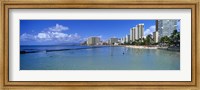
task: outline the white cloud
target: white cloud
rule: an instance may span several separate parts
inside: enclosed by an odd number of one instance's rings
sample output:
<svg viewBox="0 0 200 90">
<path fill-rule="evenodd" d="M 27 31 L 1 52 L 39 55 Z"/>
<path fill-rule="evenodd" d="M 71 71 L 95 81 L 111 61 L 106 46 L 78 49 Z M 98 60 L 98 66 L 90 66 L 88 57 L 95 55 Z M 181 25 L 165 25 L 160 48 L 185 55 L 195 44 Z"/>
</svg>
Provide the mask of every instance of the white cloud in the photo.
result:
<svg viewBox="0 0 200 90">
<path fill-rule="evenodd" d="M 35 40 L 40 41 L 47 41 L 52 40 L 52 37 L 47 33 L 41 32 L 43 33 L 39 33 L 33 37 L 35 37 Z"/>
<path fill-rule="evenodd" d="M 64 31 L 70 29 L 67 27 L 62 25 L 56 24 L 56 26 L 51 27 L 47 28 L 51 31 L 58 32 Z"/>
<path fill-rule="evenodd" d="M 102 38 L 102 35 L 100 35 L 96 37 Z"/>
<path fill-rule="evenodd" d="M 154 34 L 152 33 L 154 32 L 156 28 L 155 25 L 150 26 L 148 29 L 147 28 L 144 32 L 144 35 L 145 37 L 150 34 Z"/>
<path fill-rule="evenodd" d="M 50 30 L 43 32 L 45 31 L 40 32 L 37 34 L 33 35 L 25 33 L 20 36 L 21 41 L 28 41 L 32 40 L 40 42 L 45 41 L 52 41 L 56 42 L 54 41 L 58 42 L 56 41 L 63 42 L 77 42 L 81 41 L 81 38 L 80 37 L 77 33 L 71 34 L 64 33 L 61 31 L 68 30 L 68 28 L 62 25 L 56 24 L 56 26 L 51 28 L 48 29 Z"/>
<path fill-rule="evenodd" d="M 34 36 L 26 33 L 22 34 L 20 37 L 21 41 L 25 41 L 34 40 Z"/>
</svg>

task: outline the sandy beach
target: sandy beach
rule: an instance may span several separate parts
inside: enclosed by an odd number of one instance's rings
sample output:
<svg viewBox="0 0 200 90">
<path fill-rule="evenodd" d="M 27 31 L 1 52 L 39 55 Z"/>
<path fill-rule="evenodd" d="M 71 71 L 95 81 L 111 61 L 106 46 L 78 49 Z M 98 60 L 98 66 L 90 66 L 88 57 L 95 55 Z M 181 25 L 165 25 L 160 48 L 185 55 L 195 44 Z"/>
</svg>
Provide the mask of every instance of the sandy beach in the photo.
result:
<svg viewBox="0 0 200 90">
<path fill-rule="evenodd" d="M 152 47 L 146 46 L 139 46 L 131 45 L 127 45 L 124 47 L 132 48 L 145 49 L 158 49 L 158 47 L 156 46 L 150 46 Z"/>
</svg>

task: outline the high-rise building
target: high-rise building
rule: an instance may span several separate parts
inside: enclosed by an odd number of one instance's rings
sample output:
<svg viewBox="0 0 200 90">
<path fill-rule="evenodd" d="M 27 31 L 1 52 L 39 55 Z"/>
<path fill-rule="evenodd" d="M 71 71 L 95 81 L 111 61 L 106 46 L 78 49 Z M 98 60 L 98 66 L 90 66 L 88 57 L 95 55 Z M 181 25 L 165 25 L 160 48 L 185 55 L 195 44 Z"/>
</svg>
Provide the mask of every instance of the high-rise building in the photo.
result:
<svg viewBox="0 0 200 90">
<path fill-rule="evenodd" d="M 130 41 L 133 41 L 131 42 L 135 41 L 135 32 L 134 34 L 135 30 L 135 27 L 134 27 L 130 29 Z"/>
<path fill-rule="evenodd" d="M 126 43 L 129 43 L 130 41 L 130 35 L 126 35 Z"/>
<path fill-rule="evenodd" d="M 143 38 L 144 34 L 144 24 L 143 23 L 141 24 L 136 25 L 136 27 L 131 28 L 130 31 L 130 35 L 126 35 L 125 39 L 121 39 L 123 40 L 121 42 L 125 41 L 126 43 L 130 43 L 135 41 L 136 40 L 141 39 L 139 38 Z"/>
<path fill-rule="evenodd" d="M 155 43 L 158 43 L 158 38 L 159 34 L 158 31 L 154 31 L 156 32 L 153 32 L 153 38 Z"/>
<path fill-rule="evenodd" d="M 118 43 L 118 38 L 110 38 L 109 40 L 109 44 L 111 45 L 115 45 L 113 44 Z"/>
<path fill-rule="evenodd" d="M 138 26 L 136 25 L 134 32 L 135 41 L 136 40 L 140 39 L 138 37 Z"/>
<path fill-rule="evenodd" d="M 156 20 L 156 31 L 158 31 L 158 20 Z"/>
<path fill-rule="evenodd" d="M 120 43 L 124 43 L 123 40 L 123 38 L 121 38 L 120 41 Z"/>
<path fill-rule="evenodd" d="M 98 37 L 89 37 L 87 40 L 87 45 L 98 45 L 100 41 L 100 38 Z"/>
<path fill-rule="evenodd" d="M 144 34 L 144 24 L 140 24 L 136 25 L 134 32 L 135 41 L 136 40 L 137 40 L 141 38 L 143 38 Z"/>
<path fill-rule="evenodd" d="M 123 42 L 122 40 L 123 44 L 126 42 L 126 37 L 123 37 Z"/>
<path fill-rule="evenodd" d="M 138 31 L 138 38 L 143 38 L 144 34 L 144 24 L 139 24 L 137 25 Z"/>
<path fill-rule="evenodd" d="M 177 29 L 177 24 L 178 20 L 156 20 L 156 31 L 158 31 L 159 35 L 158 37 L 160 41 L 160 38 L 166 36 L 170 36 L 173 31 Z"/>
</svg>

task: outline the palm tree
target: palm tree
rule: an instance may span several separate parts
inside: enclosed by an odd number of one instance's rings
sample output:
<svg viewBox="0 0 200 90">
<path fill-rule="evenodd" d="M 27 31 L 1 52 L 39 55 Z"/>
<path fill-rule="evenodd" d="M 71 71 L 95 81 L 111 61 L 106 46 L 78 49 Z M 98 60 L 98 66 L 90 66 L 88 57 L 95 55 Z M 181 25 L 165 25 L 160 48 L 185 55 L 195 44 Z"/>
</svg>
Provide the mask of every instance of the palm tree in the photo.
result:
<svg viewBox="0 0 200 90">
<path fill-rule="evenodd" d="M 153 41 L 152 35 L 150 34 L 146 36 L 145 44 L 147 45 L 151 45 Z"/>
<path fill-rule="evenodd" d="M 171 35 L 170 37 L 171 41 L 171 44 L 176 45 L 174 46 L 180 45 L 180 32 L 179 32 L 176 30 L 174 30 Z"/>
<path fill-rule="evenodd" d="M 138 39 L 137 41 L 136 39 L 134 42 L 135 45 L 138 45 L 139 43 Z"/>
<path fill-rule="evenodd" d="M 164 44 L 170 45 L 171 40 L 170 39 L 168 36 L 165 36 L 160 39 L 160 43 L 166 45 Z"/>
</svg>

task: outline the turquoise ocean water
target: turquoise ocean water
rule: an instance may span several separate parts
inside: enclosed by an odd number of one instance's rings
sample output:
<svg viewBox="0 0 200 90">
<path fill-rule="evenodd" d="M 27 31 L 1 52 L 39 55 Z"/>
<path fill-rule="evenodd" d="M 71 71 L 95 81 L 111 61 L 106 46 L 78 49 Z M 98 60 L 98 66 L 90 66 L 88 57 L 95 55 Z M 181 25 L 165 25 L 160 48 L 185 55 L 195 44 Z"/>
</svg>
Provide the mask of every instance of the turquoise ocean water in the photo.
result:
<svg viewBox="0 0 200 90">
<path fill-rule="evenodd" d="M 110 47 L 112 46 L 100 46 L 96 47 L 86 46 L 74 46 L 54 45 L 51 45 L 47 46 L 20 46 L 20 70 L 180 70 L 180 52 L 169 51 L 165 50 L 153 49 L 138 49 L 128 48 L 120 46 Z"/>
</svg>

